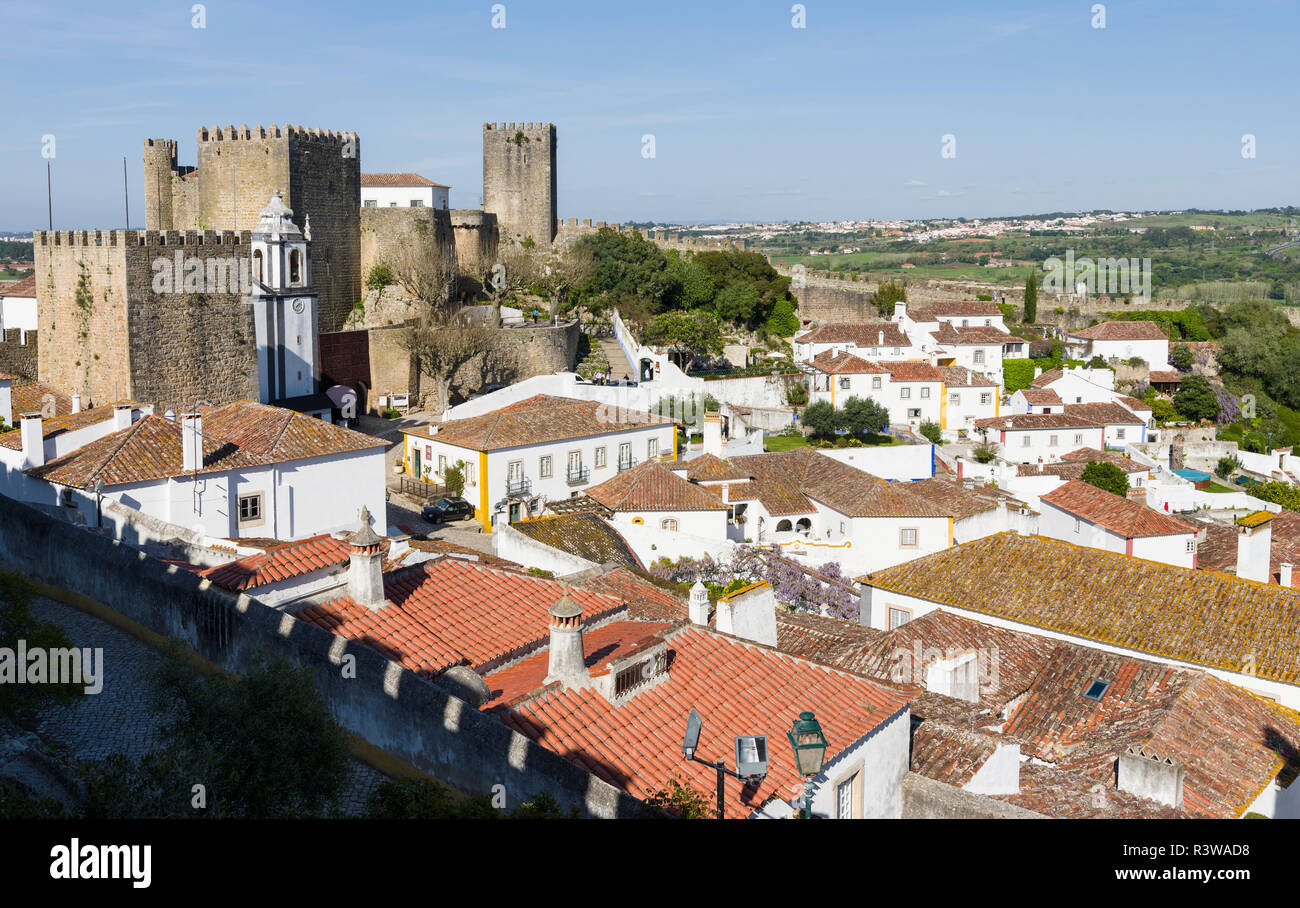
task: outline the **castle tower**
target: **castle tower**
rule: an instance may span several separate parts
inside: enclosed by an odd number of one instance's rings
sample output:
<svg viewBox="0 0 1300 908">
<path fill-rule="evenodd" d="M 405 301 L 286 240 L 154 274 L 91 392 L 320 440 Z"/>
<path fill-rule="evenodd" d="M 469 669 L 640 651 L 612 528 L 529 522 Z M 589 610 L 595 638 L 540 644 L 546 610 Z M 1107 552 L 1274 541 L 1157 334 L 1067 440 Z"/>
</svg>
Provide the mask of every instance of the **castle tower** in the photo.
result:
<svg viewBox="0 0 1300 908">
<path fill-rule="evenodd" d="M 316 393 L 318 374 L 317 339 L 317 299 L 311 288 L 310 220 L 306 234 L 292 221 L 293 214 L 277 190 L 264 210 L 251 236 L 251 292 L 254 314 L 260 401 L 266 403 Z"/>
<path fill-rule="evenodd" d="M 557 219 L 556 162 L 556 129 L 551 123 L 485 123 L 483 128 L 484 212 L 496 215 L 502 239 L 531 237 L 538 245 L 549 246 L 554 239 Z"/>
<path fill-rule="evenodd" d="M 178 179 L 177 154 L 177 143 L 173 140 L 149 138 L 144 140 L 144 188 L 146 225 L 148 229 L 165 230 L 174 230 L 173 199 L 173 180 Z"/>
</svg>

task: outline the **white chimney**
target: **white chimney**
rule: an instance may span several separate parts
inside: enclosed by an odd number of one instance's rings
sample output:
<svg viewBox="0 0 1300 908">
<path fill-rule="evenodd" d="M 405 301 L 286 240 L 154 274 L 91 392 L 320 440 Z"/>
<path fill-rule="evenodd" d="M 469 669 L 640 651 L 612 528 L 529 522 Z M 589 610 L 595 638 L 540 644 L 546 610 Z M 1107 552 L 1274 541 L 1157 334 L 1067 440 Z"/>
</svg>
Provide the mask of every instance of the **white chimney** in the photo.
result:
<svg viewBox="0 0 1300 908">
<path fill-rule="evenodd" d="M 1272 514 L 1266 511 L 1258 511 L 1237 520 L 1238 528 L 1236 577 L 1267 583 L 1270 576 L 1271 546 L 1271 530 Z"/>
<path fill-rule="evenodd" d="M 895 301 L 894 312 L 894 321 L 903 321 L 906 317 L 906 301 Z"/>
<path fill-rule="evenodd" d="M 80 395 L 78 391 L 74 390 L 71 396 L 71 412 L 75 414 L 81 412 L 82 408 L 82 404 Z"/>
<path fill-rule="evenodd" d="M 40 412 L 22 414 L 20 424 L 20 439 L 22 444 L 23 464 L 24 469 L 43 465 L 45 461 L 42 425 L 43 421 Z"/>
<path fill-rule="evenodd" d="M 885 337 L 883 330 L 878 332 L 878 347 L 884 347 Z"/>
<path fill-rule="evenodd" d="M 1292 573 L 1293 567 L 1292 563 L 1286 562 L 1280 563 L 1279 574 L 1279 584 L 1284 587 L 1292 587 Z"/>
<path fill-rule="evenodd" d="M 767 582 L 759 582 L 745 587 L 719 599 L 717 606 L 716 627 L 719 631 L 774 647 L 777 642 L 775 611 L 775 597 L 773 588 Z"/>
<path fill-rule="evenodd" d="M 703 453 L 723 457 L 722 429 L 721 416 L 719 412 L 706 412 L 703 425 Z"/>
<path fill-rule="evenodd" d="M 382 540 L 370 525 L 371 515 L 364 505 L 360 514 L 360 528 L 350 538 L 351 547 L 349 557 L 348 588 L 349 595 L 359 604 L 371 610 L 381 610 L 386 604 L 383 583 L 382 565 L 383 561 Z"/>
<path fill-rule="evenodd" d="M 1132 745 L 1119 755 L 1116 780 L 1118 789 L 1176 808 L 1183 806 L 1183 769 L 1180 763 L 1169 757 L 1162 757 L 1137 745 Z"/>
<path fill-rule="evenodd" d="M 133 408 L 130 404 L 115 404 L 113 408 L 113 418 L 115 431 L 127 428 L 132 424 Z"/>
<path fill-rule="evenodd" d="M 582 625 L 582 609 L 566 593 L 550 608 L 548 660 L 548 672 L 542 683 L 549 684 L 559 681 L 566 687 L 583 686 L 590 678 L 585 662 Z"/>
<path fill-rule="evenodd" d="M 689 603 L 689 618 L 692 624 L 707 625 L 709 621 L 710 605 L 707 590 L 701 581 L 697 580 L 690 590 Z"/>
<path fill-rule="evenodd" d="M 1034 378 L 1040 377 L 1043 371 L 1041 366 L 1034 366 Z"/>
<path fill-rule="evenodd" d="M 182 468 L 185 473 L 194 472 L 200 469 L 202 464 L 202 426 L 201 417 L 197 412 L 185 413 L 181 418 L 182 440 Z"/>
<path fill-rule="evenodd" d="M 388 555 L 389 560 L 395 562 L 411 550 L 410 541 L 411 537 L 405 534 L 394 536 L 389 536 L 390 541 Z"/>
<path fill-rule="evenodd" d="M 12 380 L 9 376 L 0 377 L 0 417 L 8 427 L 14 427 L 14 415 L 12 411 Z"/>
</svg>

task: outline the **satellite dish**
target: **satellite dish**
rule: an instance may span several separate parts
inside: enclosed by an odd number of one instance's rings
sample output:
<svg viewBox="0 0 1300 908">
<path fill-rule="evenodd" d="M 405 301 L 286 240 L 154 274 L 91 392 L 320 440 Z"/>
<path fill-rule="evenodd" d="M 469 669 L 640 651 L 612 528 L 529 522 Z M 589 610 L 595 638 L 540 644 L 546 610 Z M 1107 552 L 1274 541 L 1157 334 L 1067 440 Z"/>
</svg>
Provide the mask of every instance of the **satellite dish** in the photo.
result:
<svg viewBox="0 0 1300 908">
<path fill-rule="evenodd" d="M 688 759 L 692 758 L 697 747 L 702 729 L 702 719 L 693 708 L 689 715 L 682 747 L 683 755 Z"/>
</svg>

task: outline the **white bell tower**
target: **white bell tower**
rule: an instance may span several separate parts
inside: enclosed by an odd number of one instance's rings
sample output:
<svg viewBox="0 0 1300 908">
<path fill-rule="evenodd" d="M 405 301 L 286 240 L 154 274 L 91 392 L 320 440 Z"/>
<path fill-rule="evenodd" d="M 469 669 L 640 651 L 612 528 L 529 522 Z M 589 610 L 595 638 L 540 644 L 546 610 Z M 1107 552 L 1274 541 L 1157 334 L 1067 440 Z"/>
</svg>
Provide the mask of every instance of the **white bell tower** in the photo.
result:
<svg viewBox="0 0 1300 908">
<path fill-rule="evenodd" d="M 317 298 L 311 288 L 310 223 L 304 233 L 292 220 L 292 210 L 285 206 L 278 189 L 264 210 L 251 236 L 251 269 L 260 401 L 266 403 L 317 393 L 318 374 L 317 335 Z"/>
</svg>

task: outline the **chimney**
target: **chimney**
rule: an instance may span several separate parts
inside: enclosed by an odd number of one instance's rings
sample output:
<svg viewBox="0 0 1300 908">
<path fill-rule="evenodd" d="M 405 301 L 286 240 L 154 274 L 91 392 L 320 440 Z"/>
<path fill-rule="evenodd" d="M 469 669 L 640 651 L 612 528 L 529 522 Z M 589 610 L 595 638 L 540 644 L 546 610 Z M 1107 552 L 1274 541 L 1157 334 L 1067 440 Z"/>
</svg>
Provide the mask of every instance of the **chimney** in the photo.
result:
<svg viewBox="0 0 1300 908">
<path fill-rule="evenodd" d="M 1043 371 L 1041 366 L 1034 366 L 1034 378 L 1040 377 Z"/>
<path fill-rule="evenodd" d="M 81 398 L 78 390 L 73 390 L 71 397 L 71 413 L 75 414 L 81 412 L 82 408 Z"/>
<path fill-rule="evenodd" d="M 0 417 L 8 427 L 14 427 L 14 415 L 12 411 L 12 378 L 6 375 L 0 378 Z"/>
<path fill-rule="evenodd" d="M 40 412 L 22 413 L 20 425 L 20 437 L 22 448 L 24 469 L 43 465 L 45 461 L 42 425 L 43 421 Z"/>
<path fill-rule="evenodd" d="M 722 430 L 721 416 L 719 412 L 705 412 L 703 428 L 703 453 L 723 457 Z"/>
<path fill-rule="evenodd" d="M 883 330 L 878 332 L 878 347 L 883 347 L 885 342 L 885 336 Z"/>
<path fill-rule="evenodd" d="M 1284 587 L 1292 587 L 1292 571 L 1293 567 L 1292 563 L 1286 562 L 1281 562 L 1279 569 L 1279 584 Z"/>
<path fill-rule="evenodd" d="M 1162 757 L 1137 745 L 1132 745 L 1119 755 L 1116 788 L 1176 808 L 1183 807 L 1183 768 L 1179 762 L 1168 757 Z"/>
<path fill-rule="evenodd" d="M 774 589 L 768 583 L 761 581 L 738 590 L 719 599 L 717 606 L 716 627 L 719 631 L 756 642 L 772 646 L 777 644 Z"/>
<path fill-rule="evenodd" d="M 894 312 L 894 321 L 903 321 L 906 317 L 906 301 L 895 301 Z"/>
<path fill-rule="evenodd" d="M 381 610 L 386 604 L 383 585 L 382 565 L 383 561 L 382 540 L 374 531 L 370 524 L 371 514 L 364 505 L 360 514 L 360 527 L 350 540 L 351 547 L 349 557 L 348 588 L 349 595 L 359 604 L 371 610 Z"/>
<path fill-rule="evenodd" d="M 113 412 L 114 430 L 116 431 L 129 427 L 132 422 L 133 408 L 130 404 L 120 403 L 114 405 Z"/>
<path fill-rule="evenodd" d="M 195 412 L 183 414 L 181 418 L 182 440 L 182 468 L 184 472 L 196 472 L 202 466 L 202 429 L 201 416 Z"/>
<path fill-rule="evenodd" d="M 405 534 L 389 537 L 390 544 L 388 554 L 389 560 L 395 562 L 411 550 L 410 543 L 411 536 Z"/>
<path fill-rule="evenodd" d="M 549 684 L 559 681 L 566 687 L 581 687 L 590 679 L 585 662 L 582 625 L 582 609 L 566 593 L 550 608 L 548 672 L 542 683 Z"/>
<path fill-rule="evenodd" d="M 701 581 L 697 580 L 690 590 L 689 603 L 689 616 L 691 623 L 699 625 L 708 625 L 709 621 L 710 606 L 707 590 Z"/>
<path fill-rule="evenodd" d="M 1257 511 L 1236 521 L 1238 531 L 1236 577 L 1266 583 L 1270 580 L 1271 545 L 1271 523 L 1274 515 L 1266 511 Z"/>
</svg>

